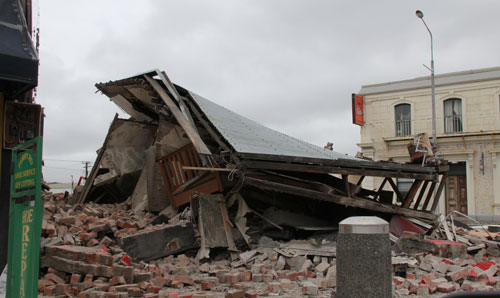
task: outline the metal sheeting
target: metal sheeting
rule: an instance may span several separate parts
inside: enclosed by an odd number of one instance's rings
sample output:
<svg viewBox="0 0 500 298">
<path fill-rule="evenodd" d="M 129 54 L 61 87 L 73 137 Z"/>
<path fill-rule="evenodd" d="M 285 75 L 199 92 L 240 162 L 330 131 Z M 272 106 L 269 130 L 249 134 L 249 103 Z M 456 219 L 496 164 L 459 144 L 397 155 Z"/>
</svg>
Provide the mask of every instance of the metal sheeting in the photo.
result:
<svg viewBox="0 0 500 298">
<path fill-rule="evenodd" d="M 209 120 L 232 147 L 239 153 L 244 153 L 276 155 L 311 158 L 328 159 L 347 159 L 359 161 L 359 159 L 346 155 L 325 149 L 321 147 L 302 141 L 264 126 L 214 103 L 190 91 L 192 97 Z"/>
</svg>

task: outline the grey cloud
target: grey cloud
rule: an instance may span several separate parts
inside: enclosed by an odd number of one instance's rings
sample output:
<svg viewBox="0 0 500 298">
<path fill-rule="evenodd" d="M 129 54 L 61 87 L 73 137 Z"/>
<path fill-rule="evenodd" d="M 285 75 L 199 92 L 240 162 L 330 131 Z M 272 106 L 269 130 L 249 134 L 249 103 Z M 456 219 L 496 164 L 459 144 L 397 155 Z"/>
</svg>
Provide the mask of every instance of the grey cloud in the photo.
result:
<svg viewBox="0 0 500 298">
<path fill-rule="evenodd" d="M 78 158 L 94 160 L 96 150 L 102 143 L 110 121 L 118 109 L 102 95 L 95 93 L 94 83 L 118 79 L 157 67 L 166 71 L 173 81 L 215 102 L 263 124 L 321 146 L 332 140 L 336 151 L 354 154 L 357 150 L 355 143 L 359 141 L 359 128 L 351 124 L 350 94 L 359 90 L 361 85 L 412 78 L 429 74 L 422 64 L 430 64 L 429 35 L 414 13 L 416 9 L 422 9 L 434 35 L 437 73 L 500 65 L 500 42 L 497 37 L 496 15 L 500 8 L 499 1 L 401 1 L 397 0 L 375 1 L 307 1 L 303 0 L 241 1 L 216 0 L 210 1 L 41 1 L 41 59 L 39 101 L 47 108 L 45 154 L 67 159 Z M 55 171 L 51 177 L 58 177 Z"/>
</svg>

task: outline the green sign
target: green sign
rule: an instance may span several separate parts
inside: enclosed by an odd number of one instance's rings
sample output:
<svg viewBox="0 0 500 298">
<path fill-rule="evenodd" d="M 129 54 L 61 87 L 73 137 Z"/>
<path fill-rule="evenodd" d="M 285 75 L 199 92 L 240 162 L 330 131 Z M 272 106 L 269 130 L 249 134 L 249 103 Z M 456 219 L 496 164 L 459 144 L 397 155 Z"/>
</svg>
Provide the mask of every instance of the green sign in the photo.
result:
<svg viewBox="0 0 500 298">
<path fill-rule="evenodd" d="M 13 148 L 12 153 L 12 168 L 10 204 L 7 281 L 7 297 L 11 298 L 37 297 L 38 287 L 39 258 L 40 246 L 41 225 L 43 213 L 43 203 L 41 199 L 41 181 L 42 137 L 38 137 Z"/>
</svg>

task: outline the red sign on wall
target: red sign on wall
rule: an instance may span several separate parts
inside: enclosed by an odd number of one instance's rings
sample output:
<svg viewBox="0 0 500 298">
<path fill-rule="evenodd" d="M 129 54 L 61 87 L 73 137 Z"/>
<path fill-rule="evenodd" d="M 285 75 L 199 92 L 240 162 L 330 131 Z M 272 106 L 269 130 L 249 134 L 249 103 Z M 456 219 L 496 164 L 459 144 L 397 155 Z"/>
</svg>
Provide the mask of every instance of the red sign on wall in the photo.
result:
<svg viewBox="0 0 500 298">
<path fill-rule="evenodd" d="M 363 96 L 352 93 L 352 109 L 353 123 L 361 126 L 364 125 L 364 119 L 363 100 Z"/>
</svg>

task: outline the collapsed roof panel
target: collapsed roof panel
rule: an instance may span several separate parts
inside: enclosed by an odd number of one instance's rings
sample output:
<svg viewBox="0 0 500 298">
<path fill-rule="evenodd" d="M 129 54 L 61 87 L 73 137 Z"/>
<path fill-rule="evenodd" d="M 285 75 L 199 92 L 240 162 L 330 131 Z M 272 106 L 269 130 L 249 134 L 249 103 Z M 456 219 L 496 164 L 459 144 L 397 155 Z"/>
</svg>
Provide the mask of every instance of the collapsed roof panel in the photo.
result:
<svg viewBox="0 0 500 298">
<path fill-rule="evenodd" d="M 353 161 L 357 161 L 355 158 L 320 147 L 289 136 L 260 124 L 214 103 L 190 91 L 191 96 L 201 109 L 205 115 L 230 145 L 239 153 L 263 154 L 328 159 L 348 159 Z"/>
<path fill-rule="evenodd" d="M 165 73 L 157 70 L 121 80 L 97 84 L 95 86 L 136 119 L 150 116 L 152 125 L 159 125 L 162 119 L 176 126 L 175 135 L 184 138 L 187 142 L 182 144 L 166 140 L 162 145 L 170 150 L 160 150 L 150 156 L 150 165 L 144 168 L 147 186 L 137 189 L 148 189 L 149 210 L 157 212 L 168 205 L 175 208 L 186 205 L 195 193 L 224 193 L 224 201 L 241 190 L 253 189 L 265 204 L 277 204 L 277 197 L 283 198 L 289 206 L 290 198 L 299 199 L 300 204 L 311 204 L 307 199 L 325 202 L 331 206 L 348 206 L 378 212 L 404 215 L 432 219 L 444 184 L 444 178 L 448 169 L 446 165 L 420 166 L 365 160 L 338 153 L 297 139 L 264 126 L 214 103 L 186 89 L 172 84 Z M 372 190 L 361 188 L 364 177 L 384 177 L 377 188 Z M 409 178 L 414 181 L 408 193 L 404 194 L 399 189 L 393 178 Z M 159 196 L 154 196 L 149 184 L 155 184 Z M 154 143 L 158 144 L 164 137 L 157 133 Z M 158 181 L 158 164 L 163 178 L 162 182 Z M 233 175 L 239 178 L 233 182 Z"/>
<path fill-rule="evenodd" d="M 158 118 L 158 111 L 157 106 L 162 102 L 155 96 L 153 96 L 154 93 L 151 86 L 141 77 L 134 77 L 112 82 L 96 84 L 96 87 L 107 96 L 112 101 L 125 112 L 130 115 L 133 119 L 141 121 L 156 121 Z"/>
</svg>

